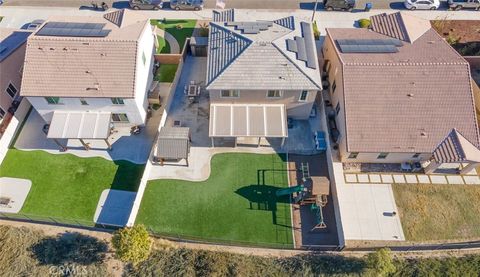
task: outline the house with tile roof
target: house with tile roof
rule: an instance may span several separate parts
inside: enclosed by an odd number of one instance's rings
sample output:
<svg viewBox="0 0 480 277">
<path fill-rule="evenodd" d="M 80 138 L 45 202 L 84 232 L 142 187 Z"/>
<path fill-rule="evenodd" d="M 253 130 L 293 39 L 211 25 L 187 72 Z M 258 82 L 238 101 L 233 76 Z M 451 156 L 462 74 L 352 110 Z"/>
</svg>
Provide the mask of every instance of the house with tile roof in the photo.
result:
<svg viewBox="0 0 480 277">
<path fill-rule="evenodd" d="M 11 106 L 15 101 L 19 102 L 20 98 L 21 83 L 23 67 L 23 63 L 25 55 L 26 43 L 28 37 L 31 33 L 30 31 L 7 28 L 0 28 L 0 91 L 0 122 L 2 122 L 5 117 L 8 117 L 9 110 L 12 111 L 16 108 Z M 0 138 L 2 131 L 3 127 L 0 127 Z M 12 116 L 10 112 L 10 117 Z"/>
<path fill-rule="evenodd" d="M 391 163 L 432 161 L 432 166 L 425 171 L 433 171 L 440 164 L 446 162 L 462 162 L 475 163 L 480 162 L 480 138 L 477 124 L 469 64 L 431 27 L 429 22 L 401 12 L 390 14 L 382 14 L 371 17 L 371 29 L 327 29 L 327 35 L 322 51 L 324 60 L 323 65 L 324 74 L 329 82 L 329 94 L 331 106 L 329 118 L 334 121 L 339 134 L 335 137 L 342 162 Z"/>
<path fill-rule="evenodd" d="M 312 27 L 310 23 L 291 16 L 271 21 L 237 19 L 233 9 L 214 13 L 209 32 L 206 84 L 210 97 L 210 115 L 209 134 L 211 138 L 237 138 L 241 137 L 266 138 L 288 138 L 287 118 L 308 119 L 318 91 L 322 89 L 317 52 Z"/>
<path fill-rule="evenodd" d="M 51 18 L 43 24 L 29 37 L 27 44 L 21 95 L 27 99 L 50 127 L 50 132 L 61 138 L 94 138 L 105 136 L 106 125 L 111 123 L 123 126 L 144 124 L 146 120 L 148 104 L 147 96 L 153 77 L 154 34 L 147 18 L 128 10 L 118 10 L 106 14 L 102 17 L 86 17 L 60 16 Z"/>
</svg>

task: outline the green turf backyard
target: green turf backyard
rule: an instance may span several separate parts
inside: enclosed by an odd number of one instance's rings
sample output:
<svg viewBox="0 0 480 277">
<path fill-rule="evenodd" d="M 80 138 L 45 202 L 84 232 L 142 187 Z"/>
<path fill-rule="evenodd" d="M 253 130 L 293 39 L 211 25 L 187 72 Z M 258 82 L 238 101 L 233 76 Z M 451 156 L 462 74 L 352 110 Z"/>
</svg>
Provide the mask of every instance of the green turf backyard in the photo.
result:
<svg viewBox="0 0 480 277">
<path fill-rule="evenodd" d="M 193 182 L 177 180 L 155 180 L 148 183 L 142 202 L 136 223 L 144 224 L 155 231 L 160 233 L 211 240 L 226 241 L 234 241 L 238 243 L 269 245 L 292 247 L 292 239 L 291 220 L 288 199 L 280 199 L 275 196 L 275 189 L 288 186 L 287 179 L 286 164 L 279 155 L 241 154 L 217 154 L 212 159 L 211 163 L 212 171 L 209 179 L 202 182 Z"/>
<path fill-rule="evenodd" d="M 164 30 L 169 33 L 175 37 L 181 49 L 183 47 L 187 37 L 191 37 L 193 31 L 196 24 L 196 20 L 186 19 L 168 19 L 164 21 L 162 20 L 156 20 L 154 19 L 150 21 L 152 25 L 156 25 L 159 28 Z M 157 49 L 157 53 L 170 53 L 170 47 L 163 37 L 158 36 L 159 48 Z"/>
<path fill-rule="evenodd" d="M 93 223 L 93 217 L 101 192 L 105 189 L 115 189 L 136 191 L 145 165 L 138 165 L 124 161 L 113 162 L 100 158 L 80 158 L 70 154 L 55 155 L 40 151 L 23 151 L 11 148 L 0 167 L 0 177 L 13 177 L 31 179 L 32 187 L 20 213 L 44 217 L 49 216 L 58 218 L 78 220 Z"/>
<path fill-rule="evenodd" d="M 157 81 L 162 82 L 173 82 L 177 68 L 178 68 L 178 64 L 161 64 L 155 75 L 154 79 Z"/>
<path fill-rule="evenodd" d="M 416 185 L 394 184 L 393 187 L 396 203 L 400 213 L 403 230 L 407 240 L 418 241 L 480 238 L 480 186 L 470 185 L 458 185 L 422 184 Z"/>
</svg>

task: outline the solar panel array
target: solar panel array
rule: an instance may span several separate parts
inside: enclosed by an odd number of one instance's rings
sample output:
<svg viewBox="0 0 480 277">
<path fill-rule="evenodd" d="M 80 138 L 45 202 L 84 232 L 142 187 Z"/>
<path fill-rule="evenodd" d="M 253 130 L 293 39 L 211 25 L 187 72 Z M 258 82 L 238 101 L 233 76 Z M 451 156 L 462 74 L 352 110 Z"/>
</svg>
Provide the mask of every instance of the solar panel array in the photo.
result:
<svg viewBox="0 0 480 277">
<path fill-rule="evenodd" d="M 313 35 L 310 29 L 310 24 L 305 22 L 301 22 L 302 33 L 302 37 L 296 35 L 293 40 L 289 39 L 286 40 L 287 46 L 287 50 L 293 52 L 297 53 L 297 59 L 306 62 L 307 67 L 311 68 L 316 69 L 315 52 L 315 47 Z"/>
<path fill-rule="evenodd" d="M 230 22 L 226 22 L 225 25 L 228 26 L 232 26 L 236 28 L 234 29 L 241 30 L 243 34 L 258 34 L 260 31 L 264 31 L 269 29 L 268 28 L 273 26 L 273 23 L 268 21 L 245 22 L 237 22 L 234 21 Z"/>
<path fill-rule="evenodd" d="M 396 47 L 400 47 L 404 44 L 400 40 L 396 39 L 340 39 L 336 41 L 342 53 L 394 53 L 398 52 L 398 48 Z"/>
<path fill-rule="evenodd" d="M 47 22 L 35 35 L 42 36 L 56 36 L 79 37 L 105 37 L 109 34 L 111 30 L 107 30 L 102 28 L 106 25 L 102 23 L 85 23 L 63 22 Z"/>
</svg>

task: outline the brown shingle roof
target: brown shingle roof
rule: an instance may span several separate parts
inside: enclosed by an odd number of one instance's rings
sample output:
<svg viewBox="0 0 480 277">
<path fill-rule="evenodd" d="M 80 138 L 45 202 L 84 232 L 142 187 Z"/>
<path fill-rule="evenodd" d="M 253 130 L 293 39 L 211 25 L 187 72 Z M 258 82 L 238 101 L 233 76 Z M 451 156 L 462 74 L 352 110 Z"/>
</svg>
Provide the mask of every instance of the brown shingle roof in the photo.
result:
<svg viewBox="0 0 480 277">
<path fill-rule="evenodd" d="M 104 28 L 112 31 L 105 37 L 78 37 L 38 36 L 34 34 L 28 38 L 22 85 L 22 96 L 86 97 L 134 97 L 135 74 L 138 40 L 145 29 L 149 27 L 148 20 L 134 15 L 132 19 L 127 19 L 131 13 L 124 13 L 121 20 L 121 28 L 111 22 L 99 17 L 67 17 L 51 18 L 50 21 L 73 22 L 106 23 Z"/>
<path fill-rule="evenodd" d="M 373 53 L 369 54 L 349 53 L 342 53 L 336 48 L 343 66 L 344 97 L 347 151 L 352 152 L 390 152 L 431 153 L 450 130 L 455 128 L 476 146 L 480 144 L 468 63 L 445 42 L 432 28 L 412 43 L 404 43 L 397 53 Z M 338 39 L 372 39 L 387 38 L 387 36 L 365 29 L 327 29 L 328 35 L 334 42 Z"/>
</svg>

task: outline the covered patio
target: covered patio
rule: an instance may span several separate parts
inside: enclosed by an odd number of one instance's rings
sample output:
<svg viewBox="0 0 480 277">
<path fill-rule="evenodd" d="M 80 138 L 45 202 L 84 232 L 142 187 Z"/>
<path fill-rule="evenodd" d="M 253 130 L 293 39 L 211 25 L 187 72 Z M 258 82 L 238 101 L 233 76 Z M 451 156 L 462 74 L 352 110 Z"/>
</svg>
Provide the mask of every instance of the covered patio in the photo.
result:
<svg viewBox="0 0 480 277">
<path fill-rule="evenodd" d="M 75 112 L 55 111 L 47 133 L 47 138 L 53 139 L 58 146 L 64 151 L 67 151 L 67 146 L 60 143 L 58 139 L 78 139 L 85 149 L 85 150 L 89 150 L 90 148 L 89 144 L 84 141 L 85 139 L 96 140 L 104 140 L 109 150 L 111 149 L 111 144 L 107 141 L 110 134 L 110 130 L 111 112 Z"/>
<path fill-rule="evenodd" d="M 467 164 L 460 169 L 459 174 L 463 175 L 469 173 L 479 166 L 480 166 L 480 150 L 455 129 L 453 129 L 447 136 L 436 148 L 433 153 L 433 156 L 429 165 L 425 169 L 425 173 L 428 174 L 434 173 L 442 164 L 450 163 Z"/>
<path fill-rule="evenodd" d="M 257 146 L 260 146 L 260 142 L 262 138 L 282 138 L 282 147 L 288 135 L 287 120 L 285 105 L 281 104 L 228 104 L 212 103 L 210 107 L 209 135 L 212 141 L 212 147 L 215 147 L 215 138 L 235 138 L 235 147 L 237 147 L 237 138 L 258 138 L 258 142 Z"/>
</svg>

